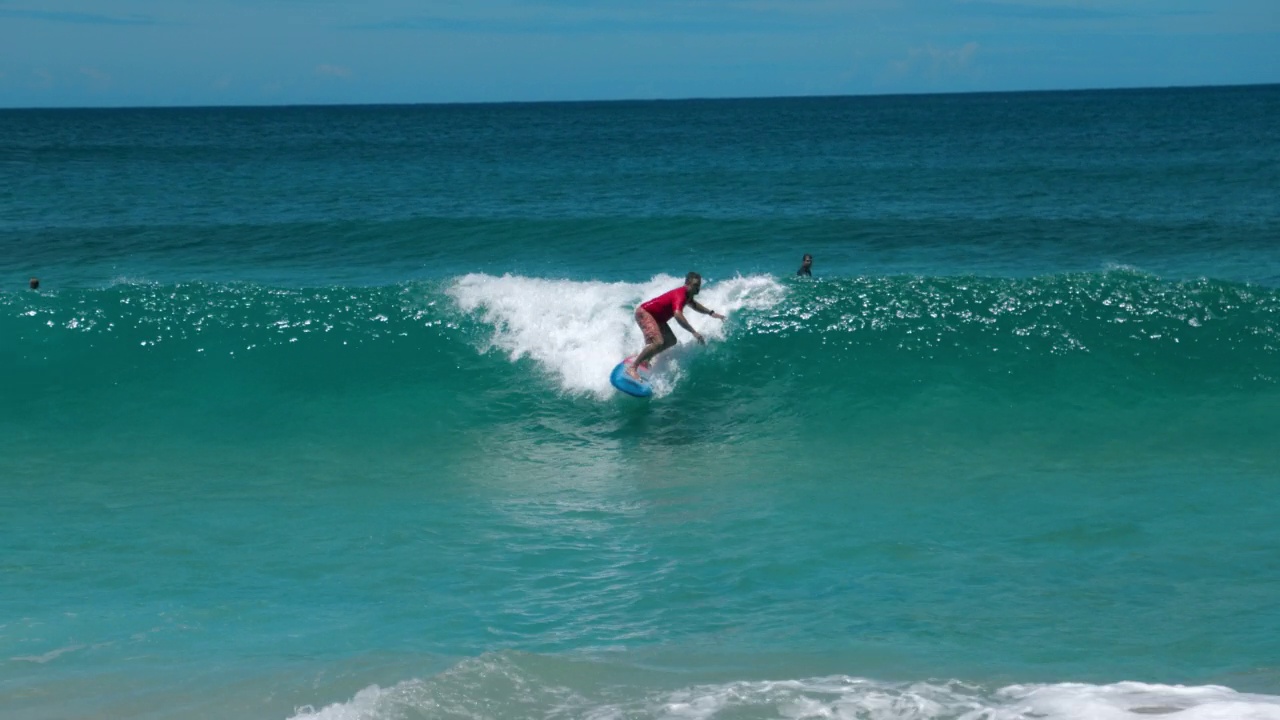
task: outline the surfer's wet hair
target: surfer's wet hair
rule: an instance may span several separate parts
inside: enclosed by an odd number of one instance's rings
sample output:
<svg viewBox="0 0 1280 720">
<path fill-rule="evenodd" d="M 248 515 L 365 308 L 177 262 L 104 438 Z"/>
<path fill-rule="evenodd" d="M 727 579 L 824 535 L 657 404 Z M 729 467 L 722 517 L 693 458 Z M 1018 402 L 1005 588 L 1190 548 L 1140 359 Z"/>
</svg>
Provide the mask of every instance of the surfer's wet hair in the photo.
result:
<svg viewBox="0 0 1280 720">
<path fill-rule="evenodd" d="M 686 284 L 694 280 L 702 281 L 701 275 L 696 272 L 689 272 L 686 277 Z"/>
</svg>

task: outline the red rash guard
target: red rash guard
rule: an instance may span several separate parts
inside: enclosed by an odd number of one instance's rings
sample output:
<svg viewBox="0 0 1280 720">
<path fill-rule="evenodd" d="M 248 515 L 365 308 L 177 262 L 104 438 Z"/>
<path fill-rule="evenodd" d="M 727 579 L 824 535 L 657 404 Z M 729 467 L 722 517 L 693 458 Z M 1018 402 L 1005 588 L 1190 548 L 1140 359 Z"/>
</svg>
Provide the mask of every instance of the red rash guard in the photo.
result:
<svg viewBox="0 0 1280 720">
<path fill-rule="evenodd" d="M 663 294 L 642 304 L 641 308 L 651 314 L 657 322 L 664 323 L 670 321 L 674 316 L 675 312 L 683 309 L 687 301 L 687 290 L 684 286 Z"/>
</svg>

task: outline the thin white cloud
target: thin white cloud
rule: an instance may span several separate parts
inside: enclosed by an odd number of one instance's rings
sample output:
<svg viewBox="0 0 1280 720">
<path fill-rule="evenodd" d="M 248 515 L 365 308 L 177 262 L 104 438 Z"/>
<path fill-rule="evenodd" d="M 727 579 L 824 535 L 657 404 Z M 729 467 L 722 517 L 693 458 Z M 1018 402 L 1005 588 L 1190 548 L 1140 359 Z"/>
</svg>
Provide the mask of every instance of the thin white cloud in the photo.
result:
<svg viewBox="0 0 1280 720">
<path fill-rule="evenodd" d="M 966 14 L 1017 19 L 1060 20 L 1098 20 L 1132 16 L 1134 9 L 1130 6 L 1127 10 L 1102 8 L 1097 7 L 1095 3 L 1079 4 L 1025 0 L 1016 2 L 980 0 L 962 0 L 954 5 L 954 9 Z"/>
<path fill-rule="evenodd" d="M 150 17 L 137 15 L 119 16 L 77 12 L 32 10 L 0 8 L 0 17 L 59 23 L 95 25 L 150 25 L 157 24 L 156 20 Z"/>
<path fill-rule="evenodd" d="M 836 18 L 859 12 L 860 5 L 851 9 L 837 0 L 742 1 L 738 0 L 653 0 L 649 3 L 560 1 L 550 2 L 523 2 L 506 4 L 462 3 L 451 5 L 433 5 L 416 14 L 353 23 L 346 27 L 365 30 L 413 30 L 445 33 L 535 35 L 551 34 L 646 35 L 676 32 L 724 36 L 761 33 L 782 34 L 810 32 L 827 26 Z"/>
<path fill-rule="evenodd" d="M 942 48 L 931 45 L 913 48 L 908 51 L 906 58 L 892 63 L 891 73 L 899 78 L 914 77 L 930 80 L 938 80 L 965 75 L 971 71 L 980 46 L 975 42 L 969 42 L 957 48 Z"/>
<path fill-rule="evenodd" d="M 353 73 L 349 68 L 328 64 L 322 64 L 317 66 L 315 70 L 316 74 L 334 77 L 345 78 L 351 77 Z"/>
<path fill-rule="evenodd" d="M 103 92 L 109 90 L 112 85 L 112 79 L 109 74 L 95 67 L 86 66 L 79 69 L 79 75 L 85 79 L 90 90 L 94 92 Z"/>
</svg>

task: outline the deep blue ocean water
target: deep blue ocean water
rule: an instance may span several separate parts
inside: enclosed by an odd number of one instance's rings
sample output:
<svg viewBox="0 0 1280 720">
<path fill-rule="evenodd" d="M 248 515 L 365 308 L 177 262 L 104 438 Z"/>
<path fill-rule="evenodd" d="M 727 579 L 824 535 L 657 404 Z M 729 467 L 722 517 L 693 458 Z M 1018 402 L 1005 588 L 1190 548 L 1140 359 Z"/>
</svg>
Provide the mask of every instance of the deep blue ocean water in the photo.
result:
<svg viewBox="0 0 1280 720">
<path fill-rule="evenodd" d="M 935 96 L 439 106 L 0 111 L 0 716 L 7 718 L 862 718 L 869 719 L 1280 718 L 1280 86 Z M 683 341 L 658 362 L 655 399 L 633 400 L 608 386 L 609 369 L 642 342 L 630 314 L 636 303 L 676 286 L 690 269 L 707 278 L 700 302 L 729 316 L 724 323 L 691 313 L 708 346 Z M 813 279 L 793 276 L 804 252 L 815 255 Z"/>
</svg>

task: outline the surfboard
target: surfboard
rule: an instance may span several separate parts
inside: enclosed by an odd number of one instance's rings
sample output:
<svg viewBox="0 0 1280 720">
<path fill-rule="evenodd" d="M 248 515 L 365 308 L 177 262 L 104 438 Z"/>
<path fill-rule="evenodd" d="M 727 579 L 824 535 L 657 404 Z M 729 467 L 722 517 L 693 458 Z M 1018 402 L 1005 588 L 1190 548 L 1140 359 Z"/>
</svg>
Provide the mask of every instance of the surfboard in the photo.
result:
<svg viewBox="0 0 1280 720">
<path fill-rule="evenodd" d="M 654 391 L 648 382 L 643 380 L 650 370 L 648 365 L 639 366 L 642 382 L 637 382 L 626 373 L 626 365 L 634 356 L 626 358 L 613 369 L 610 378 L 610 382 L 615 388 L 624 393 L 637 397 L 650 397 Z"/>
</svg>

